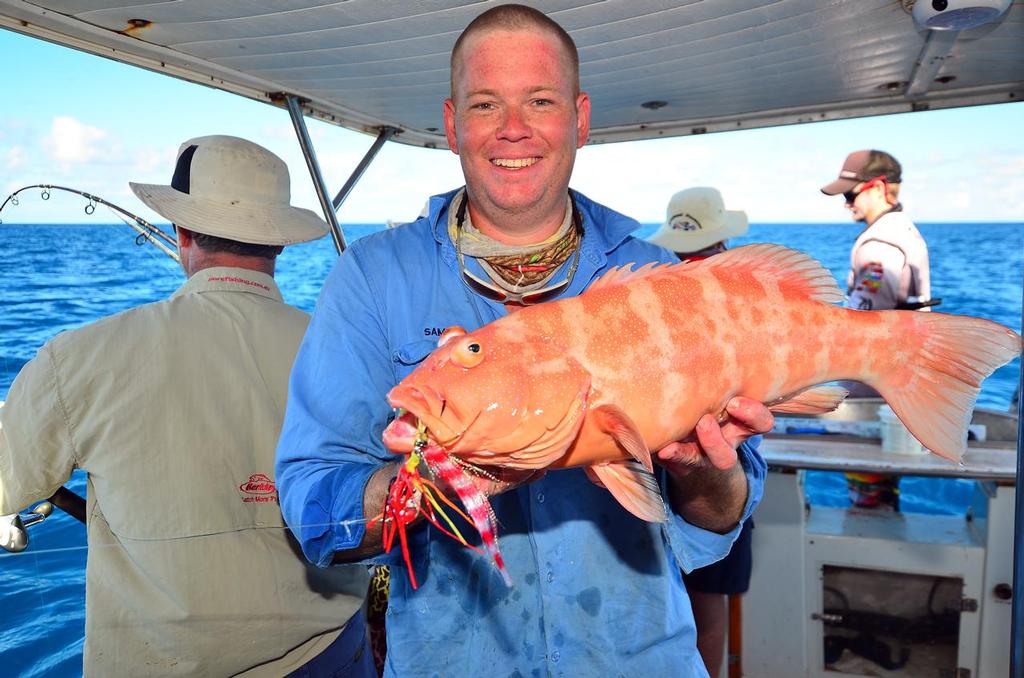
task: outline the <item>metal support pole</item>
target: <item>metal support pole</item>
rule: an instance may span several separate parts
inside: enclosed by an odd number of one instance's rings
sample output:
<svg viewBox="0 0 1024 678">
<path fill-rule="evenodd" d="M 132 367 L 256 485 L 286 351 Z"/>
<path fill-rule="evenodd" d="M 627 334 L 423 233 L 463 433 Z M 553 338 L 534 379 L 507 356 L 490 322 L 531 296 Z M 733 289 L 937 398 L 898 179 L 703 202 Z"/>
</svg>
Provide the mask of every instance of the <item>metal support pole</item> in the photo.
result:
<svg viewBox="0 0 1024 678">
<path fill-rule="evenodd" d="M 382 127 L 376 139 L 348 179 L 342 188 L 333 200 L 333 209 L 338 210 L 362 176 L 365 171 L 386 141 L 396 134 L 399 130 L 396 128 L 386 126 Z"/>
<path fill-rule="evenodd" d="M 327 191 L 303 117 L 299 98 L 289 94 L 284 97 L 295 130 L 326 220 L 329 224 L 337 252 L 341 254 L 346 248 L 345 240 L 333 206 L 329 199 Z"/>
<path fill-rule="evenodd" d="M 1018 391 L 1017 466 L 1015 488 L 1015 506 L 1011 624 L 1011 678 L 1024 678 L 1024 618 L 1024 552 L 1024 488 L 1024 413 L 1024 359 L 1021 359 Z M 1022 292 L 1022 323 L 1024 323 L 1024 292 Z"/>
<path fill-rule="evenodd" d="M 928 30 L 924 45 L 916 60 L 905 94 L 912 99 L 924 96 L 929 90 L 944 64 L 945 60 L 949 58 L 960 32 L 956 30 Z"/>
</svg>

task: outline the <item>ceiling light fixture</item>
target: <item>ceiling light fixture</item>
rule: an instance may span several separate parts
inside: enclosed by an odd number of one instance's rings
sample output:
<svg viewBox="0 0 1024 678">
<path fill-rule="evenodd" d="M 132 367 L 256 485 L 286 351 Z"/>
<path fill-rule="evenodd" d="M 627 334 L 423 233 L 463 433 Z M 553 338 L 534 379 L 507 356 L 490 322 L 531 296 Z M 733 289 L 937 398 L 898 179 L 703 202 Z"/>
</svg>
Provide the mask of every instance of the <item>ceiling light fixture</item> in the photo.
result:
<svg viewBox="0 0 1024 678">
<path fill-rule="evenodd" d="M 915 23 L 920 29 L 945 31 L 946 30 L 959 31 L 974 28 L 998 20 L 1012 5 L 1012 0 L 919 0 L 909 3 L 904 0 L 904 7 L 912 5 L 911 13 Z"/>
</svg>

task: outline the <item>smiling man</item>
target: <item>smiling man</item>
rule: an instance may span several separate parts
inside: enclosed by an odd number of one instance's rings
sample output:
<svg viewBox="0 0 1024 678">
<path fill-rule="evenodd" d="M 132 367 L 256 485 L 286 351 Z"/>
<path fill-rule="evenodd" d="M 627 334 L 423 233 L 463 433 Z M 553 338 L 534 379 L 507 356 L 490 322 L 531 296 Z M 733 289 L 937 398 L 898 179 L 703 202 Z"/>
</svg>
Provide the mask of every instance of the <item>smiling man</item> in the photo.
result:
<svg viewBox="0 0 1024 678">
<path fill-rule="evenodd" d="M 460 326 L 472 330 L 528 305 L 578 294 L 609 269 L 626 263 L 675 262 L 673 254 L 629 236 L 640 224 L 567 189 L 576 153 L 589 132 L 590 100 L 579 88 L 577 49 L 564 29 L 534 9 L 509 4 L 485 12 L 469 25 L 452 48 L 452 95 L 444 104 L 445 129 L 451 150 L 459 155 L 467 186 L 430 199 L 428 214 L 417 221 L 355 242 L 330 273 L 293 370 L 286 419 L 278 449 L 278 481 L 285 516 L 309 560 L 323 567 L 336 562 L 384 562 L 403 569 L 401 553 L 383 554 L 380 523 L 366 523 L 379 514 L 402 459 L 385 451 L 380 435 L 393 416 L 385 395 L 437 346 L 430 328 Z M 423 521 L 410 531 L 409 552 L 420 588 L 397 570 L 391 578 L 385 676 L 486 675 L 499 668 L 503 675 L 707 675 L 696 649 L 693 619 L 680 573 L 723 558 L 761 495 L 765 465 L 747 439 L 772 427 L 772 416 L 761 403 L 737 397 L 720 427 L 709 414 L 698 423 L 696 439 L 671 444 L 653 455 L 663 496 L 672 509 L 667 524 L 650 524 L 633 517 L 579 468 L 539 475 L 507 474 L 486 486 L 501 532 L 501 548 L 515 587 L 508 588 L 486 558 L 460 545 Z"/>
<path fill-rule="evenodd" d="M 568 198 L 566 190 L 577 149 L 585 143 L 589 130 L 590 101 L 587 94 L 579 91 L 577 58 L 555 32 L 527 32 L 498 26 L 494 28 L 465 32 L 452 51 L 452 96 L 444 104 L 445 129 L 451 150 L 459 155 L 466 179 L 469 217 L 481 233 L 509 244 L 532 244 L 543 242 L 552 235 L 563 220 Z"/>
</svg>

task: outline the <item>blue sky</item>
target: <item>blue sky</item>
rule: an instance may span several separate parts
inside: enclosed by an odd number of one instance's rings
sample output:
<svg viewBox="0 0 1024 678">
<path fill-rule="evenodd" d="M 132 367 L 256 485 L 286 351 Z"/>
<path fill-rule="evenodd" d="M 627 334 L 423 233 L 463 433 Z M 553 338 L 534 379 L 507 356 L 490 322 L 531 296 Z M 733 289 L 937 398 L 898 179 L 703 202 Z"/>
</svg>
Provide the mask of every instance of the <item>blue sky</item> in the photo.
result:
<svg viewBox="0 0 1024 678">
<path fill-rule="evenodd" d="M 572 185 L 597 200 L 648 223 L 662 221 L 667 201 L 675 191 L 698 184 L 718 187 L 730 209 L 745 209 L 753 222 L 841 222 L 848 218 L 839 198 L 823 197 L 817 189 L 836 175 L 848 151 L 870 147 L 886 149 L 904 163 L 903 201 L 912 217 L 920 221 L 1024 221 L 1024 102 L 1020 103 L 790 126 L 671 139 L 584 147 L 578 156 Z M 150 219 L 162 222 L 128 191 L 127 181 L 168 183 L 179 143 L 190 137 L 219 133 L 246 137 L 267 147 L 285 159 L 291 169 L 294 204 L 319 209 L 286 111 L 0 29 L 0 63 L 19 65 L 5 72 L 7 94 L 0 104 L 0 193 L 33 183 L 63 184 L 92 192 Z M 379 222 L 414 218 L 428 196 L 462 184 L 458 160 L 451 152 L 387 144 L 340 212 L 342 223 Z M 310 120 L 310 130 L 330 193 L 336 193 L 372 141 L 371 137 Z M 81 199 L 56 194 L 47 203 L 32 194 L 0 215 L 5 222 L 86 222 Z"/>
</svg>

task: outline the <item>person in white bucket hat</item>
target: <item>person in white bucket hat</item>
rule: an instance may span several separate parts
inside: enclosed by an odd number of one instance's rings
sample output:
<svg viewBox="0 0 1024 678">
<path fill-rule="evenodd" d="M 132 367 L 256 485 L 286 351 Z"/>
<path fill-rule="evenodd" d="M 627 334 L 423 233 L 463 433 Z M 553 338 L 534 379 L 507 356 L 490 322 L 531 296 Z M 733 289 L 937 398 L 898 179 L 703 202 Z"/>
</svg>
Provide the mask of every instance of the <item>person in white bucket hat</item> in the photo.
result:
<svg viewBox="0 0 1024 678">
<path fill-rule="evenodd" d="M 52 494 L 78 468 L 88 472 L 85 676 L 284 676 L 299 670 L 303 676 L 375 676 L 361 609 L 368 580 L 365 567 L 335 568 L 325 573 L 307 565 L 292 544 L 279 511 L 273 454 L 284 414 L 289 372 L 310 317 L 285 303 L 273 277 L 275 258 L 283 246 L 325 236 L 328 224 L 311 212 L 291 206 L 288 167 L 272 153 L 248 140 L 212 135 L 186 141 L 179 150 L 171 185 L 131 184 L 138 197 L 176 226 L 182 265 L 189 279 L 168 299 L 132 309 L 52 338 L 20 372 L 0 413 L 0 514 L 10 514 Z"/>
<path fill-rule="evenodd" d="M 730 599 L 742 595 L 748 590 L 752 572 L 752 533 L 754 522 L 752 516 L 744 524 L 730 551 L 722 560 L 682 574 L 692 607 L 697 634 L 697 647 L 710 675 L 714 677 L 720 674 L 723 662 L 729 623 Z M 650 237 L 650 241 L 672 251 L 684 262 L 701 260 L 727 250 L 727 240 L 747 233 L 748 219 L 745 211 L 726 211 L 720 191 L 709 187 L 694 187 L 677 192 L 668 203 L 665 223 Z"/>
<path fill-rule="evenodd" d="M 708 187 L 693 187 L 681 191 L 672 196 L 667 208 L 665 222 L 648 240 L 653 243 L 675 252 L 682 259 L 704 258 L 725 249 L 724 244 L 728 239 L 745 234 L 748 228 L 748 219 L 745 212 L 726 210 L 722 196 L 718 190 Z"/>
</svg>

